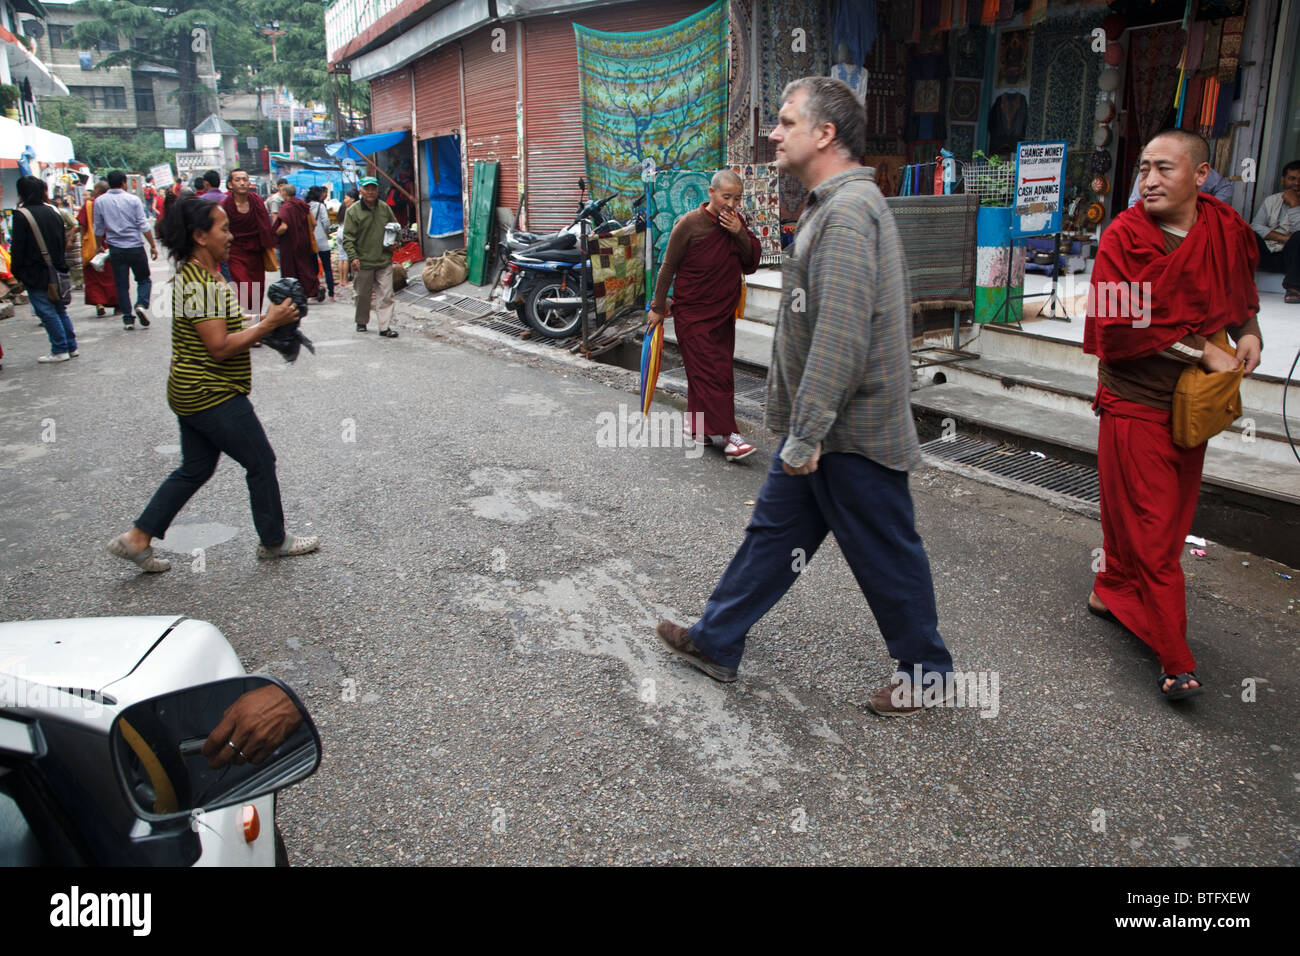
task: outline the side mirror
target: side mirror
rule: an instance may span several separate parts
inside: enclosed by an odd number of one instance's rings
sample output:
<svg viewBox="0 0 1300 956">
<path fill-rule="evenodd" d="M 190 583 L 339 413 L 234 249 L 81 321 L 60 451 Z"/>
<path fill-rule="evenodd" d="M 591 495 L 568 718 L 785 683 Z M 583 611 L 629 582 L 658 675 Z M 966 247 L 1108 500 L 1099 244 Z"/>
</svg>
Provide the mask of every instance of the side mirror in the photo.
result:
<svg viewBox="0 0 1300 956">
<path fill-rule="evenodd" d="M 118 781 L 135 815 L 150 822 L 184 818 L 196 810 L 208 811 L 246 802 L 289 786 L 313 774 L 321 760 L 320 737 L 305 708 L 287 686 L 269 677 L 249 675 L 191 687 L 134 704 L 117 717 L 110 731 L 110 746 Z"/>
<path fill-rule="evenodd" d="M 587 187 L 587 183 L 586 178 L 580 177 L 578 181 L 578 187 L 580 190 L 585 190 Z"/>
</svg>

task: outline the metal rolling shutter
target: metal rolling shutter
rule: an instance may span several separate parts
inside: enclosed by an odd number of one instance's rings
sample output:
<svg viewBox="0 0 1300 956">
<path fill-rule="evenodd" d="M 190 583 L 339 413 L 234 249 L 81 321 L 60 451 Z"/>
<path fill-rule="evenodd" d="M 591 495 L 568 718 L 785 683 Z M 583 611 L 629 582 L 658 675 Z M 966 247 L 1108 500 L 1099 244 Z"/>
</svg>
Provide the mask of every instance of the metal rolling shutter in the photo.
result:
<svg viewBox="0 0 1300 956">
<path fill-rule="evenodd" d="M 506 49 L 500 53 L 492 51 L 492 28 L 484 28 L 464 40 L 464 68 L 466 131 L 463 147 L 471 173 L 475 160 L 494 160 L 500 163 L 497 205 L 514 211 L 518 203 L 518 173 L 519 163 L 516 118 L 517 91 L 515 30 L 512 24 L 506 24 Z"/>
<path fill-rule="evenodd" d="M 411 121 L 410 69 L 403 69 L 372 79 L 370 83 L 372 132 L 385 132 L 403 129 L 410 129 Z"/>
<path fill-rule="evenodd" d="M 626 32 L 653 29 L 674 23 L 709 6 L 701 0 L 674 0 L 657 4 L 633 3 L 567 16 L 537 17 L 525 21 L 525 139 L 528 224 L 531 230 L 559 229 L 571 222 L 577 203 L 577 178 L 586 175 L 580 92 L 573 22 L 603 31 Z"/>
<path fill-rule="evenodd" d="M 457 133 L 461 124 L 459 58 L 456 45 L 449 45 L 422 58 L 414 64 L 415 102 L 417 140 Z"/>
</svg>

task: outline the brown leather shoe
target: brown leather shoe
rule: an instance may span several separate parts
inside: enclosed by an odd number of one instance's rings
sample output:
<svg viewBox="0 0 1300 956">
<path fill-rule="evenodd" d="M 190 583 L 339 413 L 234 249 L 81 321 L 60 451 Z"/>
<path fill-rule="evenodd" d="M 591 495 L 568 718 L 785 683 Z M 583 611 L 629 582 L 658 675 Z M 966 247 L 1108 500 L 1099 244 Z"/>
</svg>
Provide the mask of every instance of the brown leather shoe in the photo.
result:
<svg viewBox="0 0 1300 956">
<path fill-rule="evenodd" d="M 737 668 L 717 664 L 690 641 L 688 630 L 672 622 L 665 620 L 658 624 L 656 632 L 660 639 L 675 653 L 688 661 L 712 678 L 720 682 L 733 682 L 737 680 Z"/>
<path fill-rule="evenodd" d="M 909 716 L 928 708 L 923 704 L 923 696 L 926 692 L 925 688 L 916 686 L 910 681 L 904 681 L 896 678 L 869 698 L 867 705 L 870 710 L 879 716 L 886 717 L 894 717 Z M 940 686 L 937 694 L 938 698 L 930 706 L 942 706 L 956 694 L 949 684 Z M 935 693 L 932 689 L 929 693 L 933 700 Z"/>
</svg>

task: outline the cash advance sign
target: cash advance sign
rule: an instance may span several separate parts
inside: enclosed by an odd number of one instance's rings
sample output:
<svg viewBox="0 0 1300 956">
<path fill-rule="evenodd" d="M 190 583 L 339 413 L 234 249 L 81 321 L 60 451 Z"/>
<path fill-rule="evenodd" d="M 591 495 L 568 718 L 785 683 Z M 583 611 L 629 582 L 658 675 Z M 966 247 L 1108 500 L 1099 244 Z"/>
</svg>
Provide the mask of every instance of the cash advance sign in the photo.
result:
<svg viewBox="0 0 1300 956">
<path fill-rule="evenodd" d="M 1015 237 L 1037 236 L 1058 233 L 1061 229 L 1065 167 L 1068 146 L 1063 142 L 1048 143 L 1019 143 L 1017 154 L 1012 232 Z"/>
</svg>

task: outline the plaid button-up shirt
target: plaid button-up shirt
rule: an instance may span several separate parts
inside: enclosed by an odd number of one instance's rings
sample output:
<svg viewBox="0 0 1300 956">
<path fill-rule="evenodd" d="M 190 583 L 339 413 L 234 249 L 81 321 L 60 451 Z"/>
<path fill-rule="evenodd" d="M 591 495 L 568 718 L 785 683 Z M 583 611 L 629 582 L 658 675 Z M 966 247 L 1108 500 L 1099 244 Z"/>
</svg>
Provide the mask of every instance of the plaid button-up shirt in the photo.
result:
<svg viewBox="0 0 1300 956">
<path fill-rule="evenodd" d="M 766 425 L 787 438 L 780 457 L 793 468 L 805 464 L 820 441 L 823 452 L 853 452 L 894 470 L 911 470 L 923 460 L 910 405 L 910 292 L 903 252 L 892 215 L 869 168 L 855 168 L 830 177 L 811 191 L 794 239 L 783 260 L 783 290 L 767 384 Z"/>
</svg>

